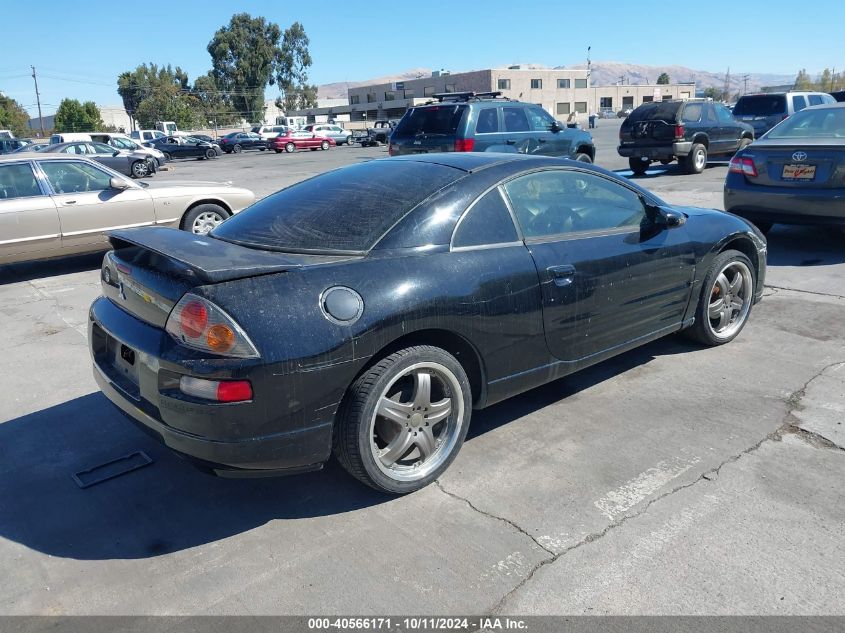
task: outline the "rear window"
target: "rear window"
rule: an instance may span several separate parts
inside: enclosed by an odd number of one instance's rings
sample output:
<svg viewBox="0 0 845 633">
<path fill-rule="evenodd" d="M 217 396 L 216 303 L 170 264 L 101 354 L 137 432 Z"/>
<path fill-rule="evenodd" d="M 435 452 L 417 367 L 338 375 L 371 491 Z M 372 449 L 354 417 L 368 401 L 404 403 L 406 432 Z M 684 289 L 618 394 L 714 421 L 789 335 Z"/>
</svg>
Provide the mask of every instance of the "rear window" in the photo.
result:
<svg viewBox="0 0 845 633">
<path fill-rule="evenodd" d="M 463 172 L 441 165 L 398 160 L 368 162 L 325 173 L 282 190 L 261 200 L 214 229 L 213 237 L 255 248 L 297 252 L 359 252 L 369 250 L 388 229 L 429 196 L 460 177 Z"/>
<path fill-rule="evenodd" d="M 418 136 L 455 136 L 464 111 L 468 107 L 464 105 L 454 105 L 450 104 L 411 109 L 400 121 L 393 133 L 393 138 L 408 138 Z"/>
<path fill-rule="evenodd" d="M 640 106 L 633 111 L 628 117 L 629 122 L 652 120 L 674 121 L 678 110 L 681 104 L 676 102 L 652 102 Z"/>
<path fill-rule="evenodd" d="M 786 99 L 784 95 L 755 95 L 740 97 L 733 110 L 733 116 L 759 116 L 764 117 L 777 115 L 786 113 L 787 109 L 786 104 Z"/>
</svg>

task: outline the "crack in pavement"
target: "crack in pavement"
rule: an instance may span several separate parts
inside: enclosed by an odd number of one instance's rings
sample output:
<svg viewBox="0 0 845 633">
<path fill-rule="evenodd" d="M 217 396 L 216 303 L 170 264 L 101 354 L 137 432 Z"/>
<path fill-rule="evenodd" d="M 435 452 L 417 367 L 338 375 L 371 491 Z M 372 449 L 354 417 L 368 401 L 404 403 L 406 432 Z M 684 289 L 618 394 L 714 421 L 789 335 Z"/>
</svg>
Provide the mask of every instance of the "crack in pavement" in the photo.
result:
<svg viewBox="0 0 845 633">
<path fill-rule="evenodd" d="M 841 295 L 829 293 L 825 293 L 816 291 L 807 290 L 764 284 L 764 287 L 777 290 L 784 290 L 786 291 L 813 295 L 829 297 L 841 299 L 845 299 L 845 295 Z"/>
<path fill-rule="evenodd" d="M 540 548 L 552 556 L 555 556 L 554 552 L 550 550 L 538 542 L 536 538 L 530 534 L 520 526 L 511 520 L 504 517 L 487 512 L 477 507 L 468 499 L 445 489 L 440 479 L 434 481 L 435 486 L 441 490 L 446 495 L 463 502 L 469 506 L 473 510 L 484 516 L 506 523 L 515 529 L 520 533 L 528 537 Z"/>
<path fill-rule="evenodd" d="M 81 335 L 87 342 L 87 328 L 83 325 L 78 325 L 71 322 L 63 315 L 62 308 L 59 302 L 59 297 L 39 287 L 31 279 L 26 283 L 31 287 L 43 298 L 52 303 L 60 320 L 68 327 Z"/>
<path fill-rule="evenodd" d="M 465 502 L 469 507 L 483 515 L 506 523 L 528 537 L 551 556 L 538 562 L 519 583 L 501 597 L 489 612 L 490 616 L 498 614 L 510 597 L 516 593 L 531 580 L 540 569 L 555 562 L 574 550 L 601 539 L 609 532 L 646 513 L 652 505 L 682 490 L 695 486 L 703 481 L 710 482 L 717 480 L 722 468 L 757 450 L 768 441 L 781 441 L 786 434 L 793 434 L 802 439 L 815 448 L 826 448 L 840 450 L 845 450 L 822 436 L 799 427 L 793 423 L 793 412 L 799 405 L 809 385 L 829 369 L 845 361 L 837 361 L 824 366 L 786 399 L 786 412 L 779 427 L 749 447 L 725 459 L 716 467 L 704 472 L 691 482 L 679 485 L 649 500 L 636 512 L 624 515 L 598 532 L 592 533 L 556 554 L 540 544 L 533 536 L 514 522 L 504 517 L 481 510 L 469 500 L 446 490 L 440 481 L 436 479 L 435 484 L 445 494 Z"/>
</svg>

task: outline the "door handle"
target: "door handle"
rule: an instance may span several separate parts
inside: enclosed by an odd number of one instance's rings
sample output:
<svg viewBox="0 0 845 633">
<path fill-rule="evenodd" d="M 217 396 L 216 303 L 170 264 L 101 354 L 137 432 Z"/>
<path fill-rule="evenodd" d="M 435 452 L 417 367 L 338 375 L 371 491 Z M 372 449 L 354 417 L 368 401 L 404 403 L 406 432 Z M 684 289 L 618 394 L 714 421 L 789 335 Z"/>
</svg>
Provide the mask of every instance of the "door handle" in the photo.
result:
<svg viewBox="0 0 845 633">
<path fill-rule="evenodd" d="M 513 145 L 516 144 L 516 140 L 514 139 L 508 139 L 504 142 L 509 145 Z"/>
<path fill-rule="evenodd" d="M 62 203 L 65 205 L 72 205 L 76 204 L 77 201 L 75 200 L 67 200 Z"/>
<path fill-rule="evenodd" d="M 571 265 L 561 265 L 557 266 L 552 266 L 547 268 L 547 272 L 556 286 L 561 287 L 565 287 L 570 285 L 573 283 L 576 272 L 576 268 Z"/>
</svg>

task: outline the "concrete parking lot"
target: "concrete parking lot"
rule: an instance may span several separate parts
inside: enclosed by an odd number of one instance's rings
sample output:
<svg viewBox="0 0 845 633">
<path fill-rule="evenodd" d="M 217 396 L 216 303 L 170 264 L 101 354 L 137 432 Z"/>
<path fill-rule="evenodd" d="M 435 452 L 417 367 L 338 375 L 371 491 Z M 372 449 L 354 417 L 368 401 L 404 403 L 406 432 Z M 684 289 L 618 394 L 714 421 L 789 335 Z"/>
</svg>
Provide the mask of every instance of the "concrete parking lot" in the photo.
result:
<svg viewBox="0 0 845 633">
<path fill-rule="evenodd" d="M 282 479 L 237 481 L 212 478 L 190 467 L 125 421 L 95 388 L 86 343 L 87 306 L 99 293 L 99 255 L 0 268 L 0 324 L 8 339 L 0 370 L 5 396 L 0 403 L 0 614 L 399 614 L 408 613 L 623 614 L 845 614 L 845 425 L 845 235 L 834 230 L 778 227 L 770 234 L 768 289 L 739 338 L 727 346 L 705 349 L 673 336 L 475 414 L 466 443 L 454 464 L 436 484 L 404 498 L 388 498 L 361 486 L 333 462 L 320 472 Z M 249 153 L 206 161 L 181 161 L 156 180 L 229 180 L 263 195 L 327 169 L 386 155 L 386 148 L 339 148 L 327 152 Z M 674 165 L 655 168 L 637 181 L 673 203 L 720 207 L 724 163 L 695 176 L 681 175 Z M 138 449 L 153 457 L 154 464 L 92 488 L 79 489 L 70 475 Z M 624 172 L 628 164 L 615 153 L 619 121 L 603 119 L 595 131 L 599 165 Z"/>
</svg>

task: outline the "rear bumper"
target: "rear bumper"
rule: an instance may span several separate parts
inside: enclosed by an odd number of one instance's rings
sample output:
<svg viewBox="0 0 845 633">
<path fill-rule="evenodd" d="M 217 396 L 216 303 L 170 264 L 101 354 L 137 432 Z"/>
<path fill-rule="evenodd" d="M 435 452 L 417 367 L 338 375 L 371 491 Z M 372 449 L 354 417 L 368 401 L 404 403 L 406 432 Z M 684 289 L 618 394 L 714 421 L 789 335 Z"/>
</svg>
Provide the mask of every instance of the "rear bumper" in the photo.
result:
<svg viewBox="0 0 845 633">
<path fill-rule="evenodd" d="M 727 211 L 754 222 L 759 221 L 777 223 L 819 225 L 826 224 L 845 225 L 845 190 L 839 189 L 817 190 L 751 185 L 744 182 L 744 176 L 736 174 L 729 174 L 724 191 L 724 206 Z M 743 181 L 738 182 L 734 175 Z"/>
<path fill-rule="evenodd" d="M 618 146 L 617 150 L 620 156 L 625 157 L 629 157 L 646 158 L 652 160 L 663 160 L 673 158 L 679 156 L 685 156 L 690 153 L 693 143 L 690 141 L 680 141 L 662 146 L 640 147 L 633 145 Z"/>
<path fill-rule="evenodd" d="M 108 299 L 101 297 L 92 304 L 89 316 L 89 344 L 92 356 L 94 377 L 103 394 L 123 413 L 140 428 L 180 455 L 219 475 L 234 477 L 249 477 L 296 473 L 319 468 L 330 457 L 335 406 L 327 406 L 321 414 L 284 410 L 284 397 L 271 401 L 275 392 L 285 388 L 284 378 L 274 376 L 266 377 L 265 367 L 221 364 L 210 374 L 206 372 L 210 367 L 194 360 L 180 363 L 167 348 L 169 336 L 161 330 L 139 320 L 116 306 Z M 223 379 L 227 377 L 251 379 L 256 396 L 252 401 L 222 404 L 192 399 L 178 393 L 178 375 Z M 138 373 L 132 381 L 108 360 L 108 339 L 134 350 Z M 325 380 L 318 371 L 309 380 Z M 309 386 L 300 379 L 296 386 L 305 390 Z"/>
</svg>

